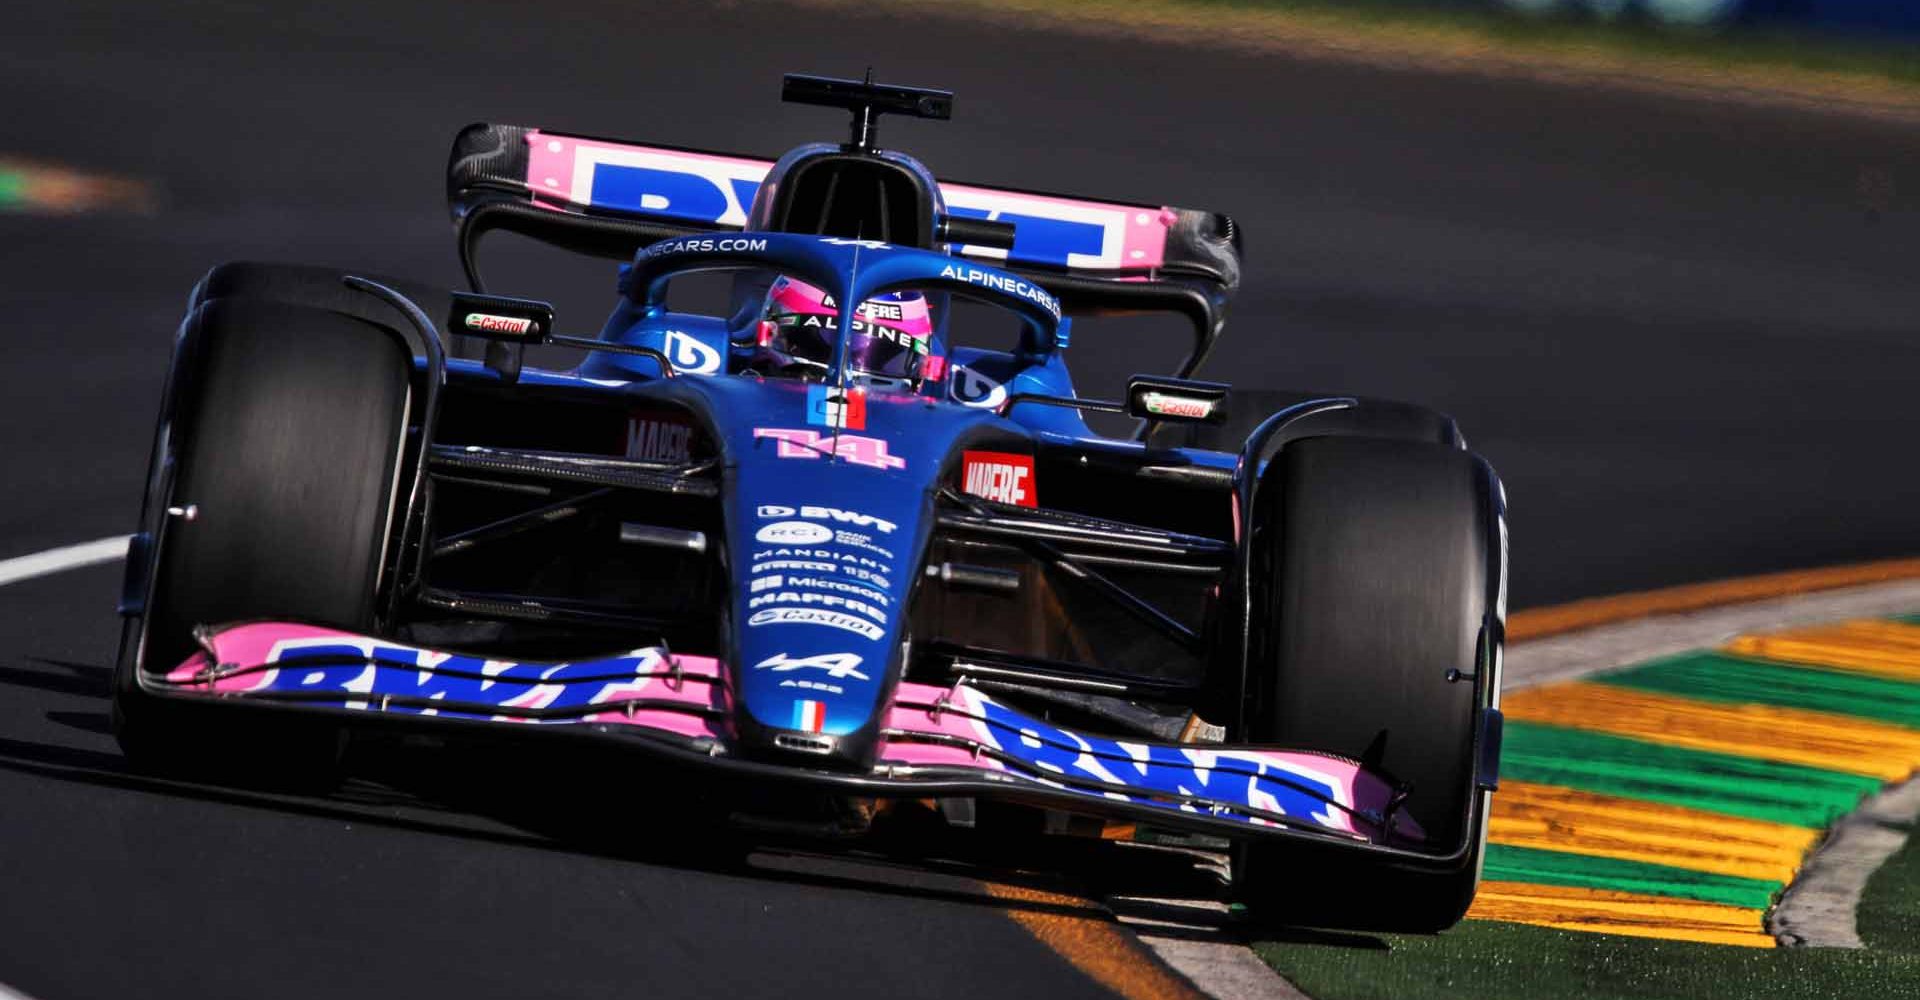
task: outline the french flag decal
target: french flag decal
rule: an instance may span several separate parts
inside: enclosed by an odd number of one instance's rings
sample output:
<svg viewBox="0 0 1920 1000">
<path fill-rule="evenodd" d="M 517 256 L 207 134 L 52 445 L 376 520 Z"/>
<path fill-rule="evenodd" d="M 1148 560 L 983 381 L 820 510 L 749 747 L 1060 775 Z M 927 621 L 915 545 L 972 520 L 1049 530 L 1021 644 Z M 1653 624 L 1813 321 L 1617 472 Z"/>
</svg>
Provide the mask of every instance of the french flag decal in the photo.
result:
<svg viewBox="0 0 1920 1000">
<path fill-rule="evenodd" d="M 848 430 L 862 430 L 866 429 L 867 397 L 863 388 L 839 389 L 823 385 L 813 385 L 808 388 L 808 424 Z"/>
<path fill-rule="evenodd" d="M 801 700 L 794 705 L 794 719 L 792 728 L 811 733 L 821 733 L 824 727 L 825 710 L 823 702 L 812 700 Z"/>
</svg>

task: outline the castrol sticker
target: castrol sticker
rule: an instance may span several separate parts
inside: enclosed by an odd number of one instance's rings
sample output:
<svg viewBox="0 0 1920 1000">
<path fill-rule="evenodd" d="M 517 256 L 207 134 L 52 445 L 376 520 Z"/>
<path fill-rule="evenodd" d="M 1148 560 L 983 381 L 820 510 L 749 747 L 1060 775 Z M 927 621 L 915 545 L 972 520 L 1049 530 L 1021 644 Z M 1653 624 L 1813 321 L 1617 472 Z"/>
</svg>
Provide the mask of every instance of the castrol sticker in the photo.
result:
<svg viewBox="0 0 1920 1000">
<path fill-rule="evenodd" d="M 535 329 L 535 322 L 527 318 L 472 312 L 464 317 L 463 325 L 468 329 L 476 332 L 517 336 L 526 336 Z"/>
<path fill-rule="evenodd" d="M 1032 508 L 1038 507 L 1033 458 L 1026 455 L 970 450 L 963 453 L 963 490 L 967 493 L 1000 503 Z"/>
<path fill-rule="evenodd" d="M 1145 392 L 1141 398 L 1145 409 L 1148 413 L 1158 416 L 1167 416 L 1203 420 L 1213 415 L 1217 402 L 1210 400 L 1165 394 L 1156 392 Z"/>
</svg>

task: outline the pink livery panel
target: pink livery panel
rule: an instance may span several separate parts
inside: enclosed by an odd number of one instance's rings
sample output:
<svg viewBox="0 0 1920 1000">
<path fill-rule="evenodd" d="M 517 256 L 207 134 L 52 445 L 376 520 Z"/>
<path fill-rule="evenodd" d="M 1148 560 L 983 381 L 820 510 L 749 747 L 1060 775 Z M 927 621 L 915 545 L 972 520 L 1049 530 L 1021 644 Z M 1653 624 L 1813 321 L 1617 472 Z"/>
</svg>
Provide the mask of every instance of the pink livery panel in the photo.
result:
<svg viewBox="0 0 1920 1000">
<path fill-rule="evenodd" d="M 167 673 L 161 683 L 181 695 L 292 701 L 354 711 L 433 716 L 522 725 L 590 724 L 695 740 L 711 754 L 726 755 L 734 703 L 723 664 L 715 658 L 674 654 L 654 647 L 570 662 L 516 661 L 442 652 L 317 626 L 283 622 L 255 622 L 212 628 L 203 639 L 203 649 Z M 901 682 L 882 718 L 881 738 L 871 778 L 906 785 L 970 774 L 997 785 L 1025 785 L 1086 800 L 1091 813 L 1103 802 L 1143 806 L 1263 826 L 1303 826 L 1368 841 L 1420 839 L 1420 831 L 1405 817 L 1390 818 L 1391 786 L 1346 758 L 1304 751 L 1129 741 L 1068 730 L 1023 714 L 964 684 L 946 687 Z"/>
<path fill-rule="evenodd" d="M 525 134 L 528 150 L 526 183 L 537 204 L 628 213 L 696 226 L 742 227 L 771 161 L 606 141 L 535 131 Z M 1147 274 L 1164 264 L 1168 234 L 1178 216 L 1175 209 L 1084 200 L 941 182 L 940 191 L 950 215 L 1012 223 L 1017 228 L 1013 250 L 964 245 L 959 252 L 981 260 L 1109 274 Z"/>
</svg>

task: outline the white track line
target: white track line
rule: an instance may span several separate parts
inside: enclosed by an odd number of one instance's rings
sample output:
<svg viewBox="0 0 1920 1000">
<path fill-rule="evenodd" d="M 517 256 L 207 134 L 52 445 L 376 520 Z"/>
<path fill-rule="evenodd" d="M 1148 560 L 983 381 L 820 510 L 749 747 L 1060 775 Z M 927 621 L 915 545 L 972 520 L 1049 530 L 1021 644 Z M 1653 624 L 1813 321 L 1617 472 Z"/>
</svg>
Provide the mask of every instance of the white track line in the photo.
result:
<svg viewBox="0 0 1920 1000">
<path fill-rule="evenodd" d="M 1508 692 L 1552 682 L 1567 681 L 1657 658 L 1718 646 L 1742 634 L 1920 611 L 1920 580 L 1902 580 L 1765 600 L 1685 613 L 1658 614 L 1509 645 L 1501 685 Z"/>
<path fill-rule="evenodd" d="M 1767 930 L 1787 946 L 1865 948 L 1857 927 L 1857 910 L 1869 878 L 1893 855 L 1903 847 L 1920 812 L 1920 778 L 1914 778 L 1870 798 L 1840 822 L 1807 860 L 1767 919 Z"/>
<path fill-rule="evenodd" d="M 0 561 L 0 586 L 84 567 L 121 560 L 127 553 L 130 536 L 120 535 L 53 549 Z"/>
</svg>

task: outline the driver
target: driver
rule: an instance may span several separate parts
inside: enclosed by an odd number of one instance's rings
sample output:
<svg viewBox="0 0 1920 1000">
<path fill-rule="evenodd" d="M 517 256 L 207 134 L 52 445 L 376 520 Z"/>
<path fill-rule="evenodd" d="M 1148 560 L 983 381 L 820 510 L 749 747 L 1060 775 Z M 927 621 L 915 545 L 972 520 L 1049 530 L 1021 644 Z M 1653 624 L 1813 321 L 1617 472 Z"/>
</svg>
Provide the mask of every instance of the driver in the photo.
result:
<svg viewBox="0 0 1920 1000">
<path fill-rule="evenodd" d="M 831 294 L 798 279 L 782 276 L 774 281 L 768 292 L 757 329 L 759 346 L 779 371 L 811 378 L 824 378 L 828 375 L 838 330 L 838 310 Z M 932 323 L 928 303 L 923 295 L 909 291 L 884 293 L 861 304 L 849 326 L 848 367 L 851 372 L 918 383 L 923 376 L 932 336 Z"/>
</svg>

